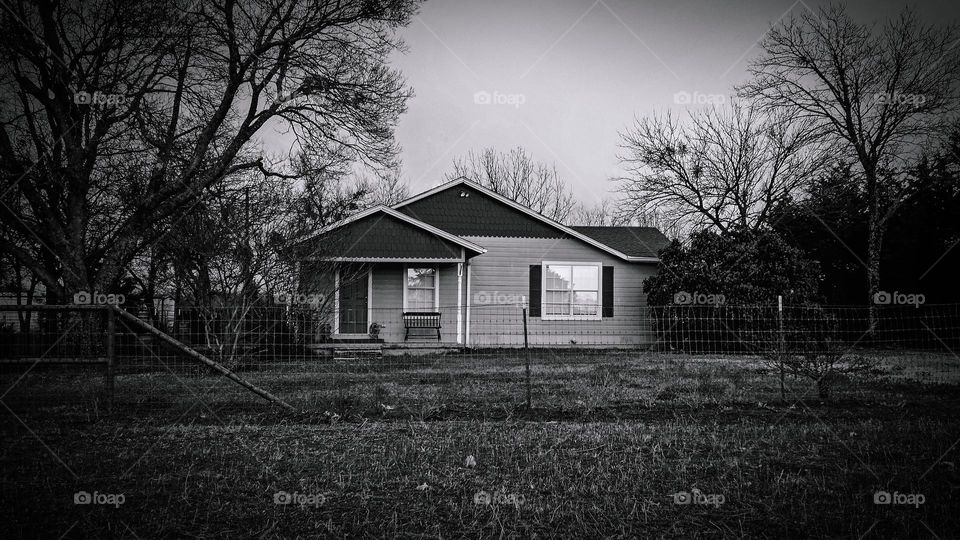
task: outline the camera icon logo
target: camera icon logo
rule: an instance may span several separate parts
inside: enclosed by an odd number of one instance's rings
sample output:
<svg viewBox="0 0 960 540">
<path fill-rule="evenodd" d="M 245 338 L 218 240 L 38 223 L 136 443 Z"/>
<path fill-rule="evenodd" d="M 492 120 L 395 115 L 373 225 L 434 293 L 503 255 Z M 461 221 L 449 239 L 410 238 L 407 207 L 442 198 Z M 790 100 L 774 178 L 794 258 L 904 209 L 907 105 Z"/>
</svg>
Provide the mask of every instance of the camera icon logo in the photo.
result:
<svg viewBox="0 0 960 540">
<path fill-rule="evenodd" d="M 92 99 L 90 93 L 83 91 L 79 91 L 74 94 L 74 100 L 75 104 L 82 105 L 87 105 L 91 103 Z"/>
<path fill-rule="evenodd" d="M 477 492 L 474 496 L 474 503 L 478 505 L 490 505 L 492 501 L 492 497 L 490 493 L 484 490 L 482 490 Z"/>
<path fill-rule="evenodd" d="M 682 505 L 686 505 L 691 503 L 692 498 L 690 492 L 683 491 L 672 494 L 674 500 L 674 504 Z"/>
<path fill-rule="evenodd" d="M 87 505 L 92 503 L 92 497 L 90 493 L 85 491 L 79 491 L 74 494 L 74 504 L 83 505 Z"/>
<path fill-rule="evenodd" d="M 873 500 L 875 504 L 888 505 L 892 503 L 892 498 L 890 493 L 885 491 L 878 491 L 874 493 Z"/>
<path fill-rule="evenodd" d="M 279 491 L 274 494 L 273 499 L 275 504 L 287 505 L 292 502 L 292 498 L 290 494 L 284 491 Z"/>
<path fill-rule="evenodd" d="M 474 103 L 480 105 L 488 105 L 492 103 L 492 95 L 486 91 L 482 90 L 474 93 L 473 98 Z"/>
<path fill-rule="evenodd" d="M 692 301 L 692 296 L 689 292 L 681 291 L 674 294 L 674 303 L 678 305 L 689 305 Z"/>
<path fill-rule="evenodd" d="M 878 291 L 873 297 L 874 303 L 878 305 L 887 305 L 891 304 L 892 300 L 892 296 L 889 292 L 885 291 Z"/>
<path fill-rule="evenodd" d="M 73 297 L 73 303 L 80 305 L 88 305 L 92 303 L 92 295 L 87 291 L 80 291 L 75 293 Z"/>
</svg>

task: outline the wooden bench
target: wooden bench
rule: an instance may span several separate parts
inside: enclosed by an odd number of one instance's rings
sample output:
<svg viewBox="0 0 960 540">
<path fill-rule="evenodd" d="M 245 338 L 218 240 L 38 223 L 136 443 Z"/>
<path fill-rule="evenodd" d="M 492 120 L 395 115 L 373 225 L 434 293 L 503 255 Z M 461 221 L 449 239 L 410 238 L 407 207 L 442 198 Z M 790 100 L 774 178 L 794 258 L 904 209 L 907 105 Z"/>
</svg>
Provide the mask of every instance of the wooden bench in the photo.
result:
<svg viewBox="0 0 960 540">
<path fill-rule="evenodd" d="M 403 312 L 402 314 L 405 330 L 405 334 L 404 341 L 407 341 L 411 329 L 417 330 L 422 329 L 436 330 L 437 342 L 441 341 L 441 336 L 440 332 L 441 326 L 441 312 Z"/>
</svg>

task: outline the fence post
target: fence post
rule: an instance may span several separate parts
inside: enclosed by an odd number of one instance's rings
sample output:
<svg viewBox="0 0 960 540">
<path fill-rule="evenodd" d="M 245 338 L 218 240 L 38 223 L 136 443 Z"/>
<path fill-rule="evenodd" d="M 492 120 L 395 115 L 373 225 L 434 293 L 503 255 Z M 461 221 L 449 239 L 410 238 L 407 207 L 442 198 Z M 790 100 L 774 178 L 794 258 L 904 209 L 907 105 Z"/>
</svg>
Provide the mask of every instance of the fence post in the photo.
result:
<svg viewBox="0 0 960 540">
<path fill-rule="evenodd" d="M 780 374 L 780 389 L 781 401 L 785 401 L 785 340 L 783 330 L 783 302 L 782 295 L 778 295 L 778 313 L 777 317 L 778 321 L 778 350 Z"/>
<path fill-rule="evenodd" d="M 114 403 L 115 391 L 115 347 L 116 319 L 114 310 L 109 307 L 106 310 L 106 370 L 105 381 L 108 410 L 112 411 Z"/>
<path fill-rule="evenodd" d="M 522 310 L 524 337 L 525 369 L 526 377 L 526 395 L 527 409 L 528 411 L 532 408 L 531 389 L 531 378 L 530 361 L 527 326 L 527 308 L 525 305 Z"/>
</svg>

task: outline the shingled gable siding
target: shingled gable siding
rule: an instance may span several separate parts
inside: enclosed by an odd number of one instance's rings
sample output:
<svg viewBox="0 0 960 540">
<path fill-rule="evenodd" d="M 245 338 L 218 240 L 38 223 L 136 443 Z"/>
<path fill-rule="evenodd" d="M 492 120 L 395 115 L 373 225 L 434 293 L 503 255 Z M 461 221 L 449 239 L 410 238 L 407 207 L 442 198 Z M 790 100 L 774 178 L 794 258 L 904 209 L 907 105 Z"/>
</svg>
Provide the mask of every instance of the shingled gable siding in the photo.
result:
<svg viewBox="0 0 960 540">
<path fill-rule="evenodd" d="M 340 257 L 416 258 L 460 258 L 462 246 L 446 240 L 400 219 L 381 213 L 376 213 L 334 230 L 312 241 L 318 246 L 324 246 L 327 251 L 321 255 L 334 255 Z M 308 251 L 310 246 L 304 246 Z"/>
<path fill-rule="evenodd" d="M 410 216 L 458 236 L 470 235 L 479 236 L 546 238 L 564 238 L 566 234 L 539 220 L 505 204 L 469 186 L 458 185 L 396 209 Z M 461 192 L 469 196 L 461 196 Z"/>
<path fill-rule="evenodd" d="M 518 309 L 508 306 L 478 307 L 477 298 L 509 298 L 513 295 L 528 295 L 530 265 L 540 265 L 543 260 L 601 262 L 605 266 L 614 266 L 614 316 L 595 321 L 545 321 L 536 317 L 528 319 L 531 344 L 546 345 L 569 345 L 572 339 L 579 345 L 622 345 L 647 343 L 651 340 L 648 318 L 641 318 L 641 307 L 647 304 L 642 288 L 643 280 L 656 272 L 656 264 L 627 262 L 577 240 L 569 239 L 557 239 L 478 237 L 464 237 L 487 248 L 488 252 L 471 260 L 471 345 L 475 347 L 498 345 L 523 345 L 522 325 Z"/>
</svg>

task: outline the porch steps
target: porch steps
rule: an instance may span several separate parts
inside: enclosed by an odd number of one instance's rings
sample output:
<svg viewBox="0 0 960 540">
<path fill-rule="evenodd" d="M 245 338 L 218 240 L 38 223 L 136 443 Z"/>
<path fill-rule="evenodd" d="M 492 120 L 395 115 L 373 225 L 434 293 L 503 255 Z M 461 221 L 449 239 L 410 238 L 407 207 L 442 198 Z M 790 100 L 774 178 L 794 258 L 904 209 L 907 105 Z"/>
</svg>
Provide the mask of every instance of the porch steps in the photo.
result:
<svg viewBox="0 0 960 540">
<path fill-rule="evenodd" d="M 384 357 L 382 347 L 378 345 L 374 346 L 359 346 L 355 345 L 353 346 L 333 349 L 333 361 L 338 362 L 343 361 L 350 362 L 376 360 L 380 360 Z"/>
</svg>

